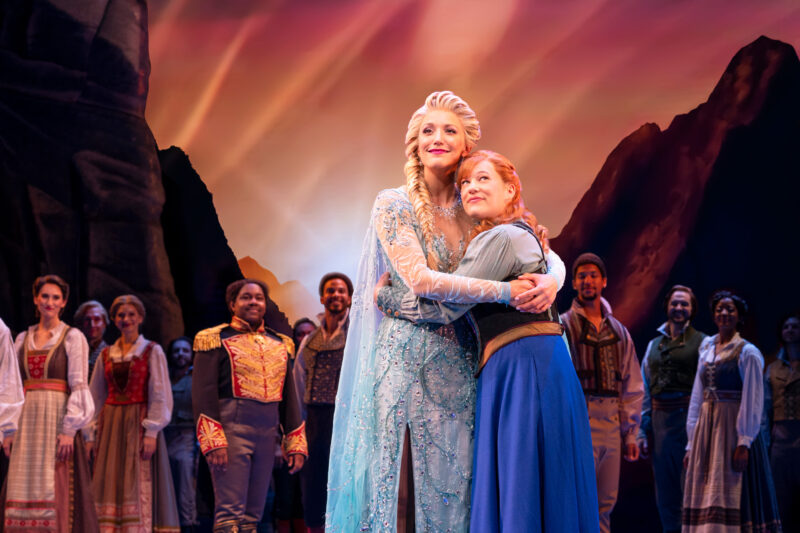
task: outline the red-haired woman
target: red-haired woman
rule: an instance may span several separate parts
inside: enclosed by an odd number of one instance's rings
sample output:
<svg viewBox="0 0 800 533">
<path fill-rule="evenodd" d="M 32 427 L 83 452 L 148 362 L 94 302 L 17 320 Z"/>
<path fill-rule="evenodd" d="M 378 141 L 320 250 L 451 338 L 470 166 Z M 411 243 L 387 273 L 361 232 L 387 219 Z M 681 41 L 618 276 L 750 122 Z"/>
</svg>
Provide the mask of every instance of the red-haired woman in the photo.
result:
<svg viewBox="0 0 800 533">
<path fill-rule="evenodd" d="M 99 411 L 93 483 L 101 531 L 128 532 L 152 531 L 165 532 L 180 531 L 167 450 L 160 432 L 170 421 L 173 402 L 165 354 L 159 345 L 144 338 L 139 331 L 145 317 L 145 308 L 140 299 L 133 295 L 122 295 L 113 300 L 109 314 L 122 335 L 115 343 L 104 349 L 95 366 L 91 382 L 91 391 Z"/>
<path fill-rule="evenodd" d="M 6 486 L 4 528 L 6 532 L 55 531 L 95 532 L 98 528 L 91 488 L 91 480 L 82 436 L 78 430 L 90 422 L 94 413 L 94 404 L 87 385 L 89 347 L 85 337 L 79 330 L 68 326 L 60 318 L 69 296 L 69 286 L 59 276 L 47 275 L 36 279 L 33 286 L 33 296 L 39 322 L 18 335 L 15 346 L 19 359 L 19 368 L 24 381 L 25 399 L 16 434 L 6 436 L 4 442 L 6 453 L 10 452 L 10 463 Z"/>
</svg>

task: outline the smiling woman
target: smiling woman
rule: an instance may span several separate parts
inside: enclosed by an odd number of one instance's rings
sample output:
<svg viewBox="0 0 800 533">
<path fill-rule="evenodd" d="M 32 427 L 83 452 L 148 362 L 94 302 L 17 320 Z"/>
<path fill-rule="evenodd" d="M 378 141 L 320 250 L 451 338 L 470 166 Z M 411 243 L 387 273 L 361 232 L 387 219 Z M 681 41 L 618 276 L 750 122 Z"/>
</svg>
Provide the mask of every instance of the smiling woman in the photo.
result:
<svg viewBox="0 0 800 533">
<path fill-rule="evenodd" d="M 93 478 L 93 487 L 101 530 L 113 531 L 136 524 L 145 530 L 178 531 L 177 509 L 166 447 L 161 432 L 170 420 L 172 409 L 172 397 L 165 354 L 159 345 L 144 338 L 139 331 L 146 315 L 143 303 L 134 294 L 116 297 L 110 308 L 110 317 L 121 333 L 120 338 L 100 354 L 92 376 L 91 391 L 99 411 L 97 427 L 95 468 Z"/>
<path fill-rule="evenodd" d="M 39 322 L 18 336 L 15 343 L 25 386 L 25 399 L 16 434 L 7 435 L 3 443 L 6 454 L 10 454 L 10 466 L 7 481 L 4 520 L 5 532 L 30 531 L 29 524 L 38 522 L 55 525 L 59 531 L 99 531 L 90 486 L 90 475 L 82 436 L 78 430 L 90 422 L 95 409 L 87 385 L 88 342 L 80 331 L 59 320 L 69 296 L 69 286 L 58 276 L 48 275 L 37 278 L 33 287 L 33 297 Z"/>
</svg>

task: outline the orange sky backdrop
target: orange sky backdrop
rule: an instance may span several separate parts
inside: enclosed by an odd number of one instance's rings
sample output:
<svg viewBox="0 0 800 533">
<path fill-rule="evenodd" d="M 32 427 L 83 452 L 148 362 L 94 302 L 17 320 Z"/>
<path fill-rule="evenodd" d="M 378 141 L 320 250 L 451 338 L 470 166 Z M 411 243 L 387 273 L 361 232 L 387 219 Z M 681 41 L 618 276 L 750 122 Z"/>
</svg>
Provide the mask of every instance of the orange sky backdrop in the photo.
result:
<svg viewBox="0 0 800 533">
<path fill-rule="evenodd" d="M 319 277 L 330 269 L 354 275 L 372 201 L 379 190 L 403 184 L 403 141 L 409 117 L 432 90 L 450 89 L 466 99 L 477 112 L 484 133 L 479 147 L 499 151 L 516 163 L 524 184 L 524 198 L 537 217 L 557 235 L 616 143 L 647 121 L 666 129 L 674 115 L 687 112 L 705 100 L 736 51 L 762 34 L 798 46 L 800 42 L 800 3 L 795 1 L 531 0 L 432 0 L 428 1 L 302 0 L 282 1 L 150 0 L 150 51 L 152 66 L 147 117 L 160 148 L 177 145 L 185 150 L 212 193 L 224 230 L 237 257 L 251 256 L 285 282 L 298 279 L 314 294 Z"/>
</svg>

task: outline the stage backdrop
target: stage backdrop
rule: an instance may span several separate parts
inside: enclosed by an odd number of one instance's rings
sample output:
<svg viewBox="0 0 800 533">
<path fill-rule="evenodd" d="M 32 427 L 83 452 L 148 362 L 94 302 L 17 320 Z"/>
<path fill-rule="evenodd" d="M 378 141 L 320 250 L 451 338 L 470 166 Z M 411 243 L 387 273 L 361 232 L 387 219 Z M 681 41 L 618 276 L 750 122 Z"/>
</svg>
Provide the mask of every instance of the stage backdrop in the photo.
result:
<svg viewBox="0 0 800 533">
<path fill-rule="evenodd" d="M 795 45 L 800 44 L 800 9 L 795 2 L 760 2 L 756 8 L 751 1 L 643 2 L 637 0 L 556 2 L 448 0 L 400 1 L 329 0 L 280 2 L 192 0 L 150 0 L 150 94 L 145 114 L 160 147 L 181 146 L 211 191 L 224 230 L 236 256 L 270 269 L 274 284 L 291 284 L 275 291 L 282 309 L 292 318 L 319 312 L 316 283 L 327 270 L 354 272 L 371 205 L 378 190 L 403 184 L 403 141 L 409 116 L 432 90 L 452 89 L 476 109 L 484 133 L 479 146 L 505 153 L 519 168 L 528 205 L 556 236 L 618 142 L 647 122 L 665 129 L 676 115 L 687 112 L 706 100 L 736 51 L 762 34 Z"/>
</svg>

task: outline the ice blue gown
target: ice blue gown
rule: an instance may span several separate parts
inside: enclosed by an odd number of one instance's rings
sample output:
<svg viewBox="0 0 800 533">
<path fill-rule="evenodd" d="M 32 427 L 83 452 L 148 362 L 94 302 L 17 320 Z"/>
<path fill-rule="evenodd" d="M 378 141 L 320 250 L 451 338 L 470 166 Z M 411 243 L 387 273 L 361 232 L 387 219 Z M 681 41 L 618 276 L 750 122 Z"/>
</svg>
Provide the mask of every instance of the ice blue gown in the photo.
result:
<svg viewBox="0 0 800 533">
<path fill-rule="evenodd" d="M 475 337 L 465 316 L 448 324 L 414 323 L 392 316 L 382 316 L 373 303 L 373 289 L 380 274 L 390 270 L 394 287 L 409 287 L 428 295 L 439 291 L 460 302 L 508 301 L 511 291 L 507 283 L 450 276 L 427 269 L 422 233 L 404 189 L 381 191 L 374 205 L 357 276 L 335 412 L 329 471 L 326 530 L 349 533 L 361 531 L 386 532 L 396 531 L 399 476 L 406 428 L 410 429 L 416 531 L 466 532 L 469 528 L 469 509 L 472 468 L 476 383 L 473 377 L 477 352 Z M 436 239 L 434 251 L 444 265 L 457 265 L 461 253 L 447 250 L 443 238 Z"/>
<path fill-rule="evenodd" d="M 584 397 L 563 337 L 556 335 L 542 335 L 521 338 L 497 350 L 486 363 L 478 379 L 471 518 L 470 531 L 483 533 L 504 531 L 547 532 L 595 532 L 599 530 L 595 474 L 590 431 Z M 495 227 L 478 235 L 470 244 L 461 263 L 453 274 L 490 279 L 506 279 L 537 270 L 543 261 L 540 247 L 534 236 L 520 225 L 505 224 Z M 462 316 L 471 306 L 446 303 L 416 297 L 404 288 L 382 288 L 378 300 L 379 306 L 417 323 L 447 323 Z"/>
</svg>

